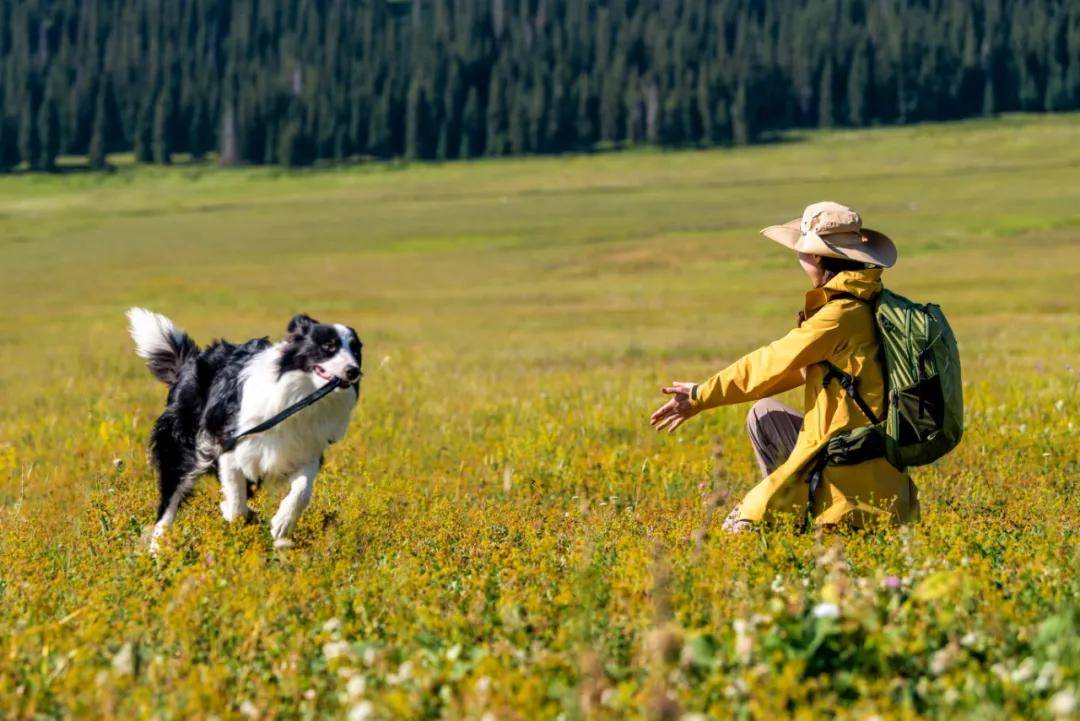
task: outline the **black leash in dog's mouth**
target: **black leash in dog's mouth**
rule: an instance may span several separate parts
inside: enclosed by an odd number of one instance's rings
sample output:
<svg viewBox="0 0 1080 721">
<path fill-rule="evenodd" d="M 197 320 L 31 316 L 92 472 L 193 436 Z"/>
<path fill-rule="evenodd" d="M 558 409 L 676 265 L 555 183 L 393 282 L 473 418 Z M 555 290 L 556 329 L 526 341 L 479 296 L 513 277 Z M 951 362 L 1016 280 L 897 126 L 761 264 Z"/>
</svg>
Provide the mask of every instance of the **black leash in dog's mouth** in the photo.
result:
<svg viewBox="0 0 1080 721">
<path fill-rule="evenodd" d="M 338 388 L 353 385 L 345 382 L 338 378 L 333 378 L 329 382 L 312 393 L 263 422 L 245 431 L 225 439 L 222 452 L 228 452 L 234 449 L 238 441 L 245 437 L 263 432 L 274 427 L 293 415 L 318 401 Z"/>
</svg>

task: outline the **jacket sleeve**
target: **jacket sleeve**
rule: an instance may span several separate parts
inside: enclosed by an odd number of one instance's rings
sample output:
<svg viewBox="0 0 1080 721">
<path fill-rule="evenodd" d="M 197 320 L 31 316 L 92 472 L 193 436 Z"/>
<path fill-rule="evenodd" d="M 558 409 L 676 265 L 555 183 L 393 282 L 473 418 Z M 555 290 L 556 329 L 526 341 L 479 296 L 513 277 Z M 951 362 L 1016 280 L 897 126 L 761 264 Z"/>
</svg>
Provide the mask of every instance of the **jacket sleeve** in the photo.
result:
<svg viewBox="0 0 1080 721">
<path fill-rule="evenodd" d="M 741 358 L 711 378 L 696 387 L 691 402 L 696 407 L 702 409 L 760 399 L 796 387 L 804 382 L 802 371 L 809 366 L 823 361 L 832 356 L 846 338 L 841 326 L 842 303 L 828 303 L 816 313 L 782 338 L 752 352 Z"/>
</svg>

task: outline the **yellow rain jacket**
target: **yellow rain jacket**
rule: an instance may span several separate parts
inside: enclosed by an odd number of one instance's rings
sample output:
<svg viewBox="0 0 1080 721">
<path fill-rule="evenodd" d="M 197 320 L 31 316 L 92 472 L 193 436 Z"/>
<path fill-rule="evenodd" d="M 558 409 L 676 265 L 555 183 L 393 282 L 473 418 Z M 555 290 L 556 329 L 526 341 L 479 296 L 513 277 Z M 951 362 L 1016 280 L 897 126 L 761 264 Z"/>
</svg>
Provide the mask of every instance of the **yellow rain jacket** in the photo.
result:
<svg viewBox="0 0 1080 721">
<path fill-rule="evenodd" d="M 741 504 L 741 518 L 754 522 L 769 522 L 779 513 L 790 513 L 804 518 L 808 500 L 808 478 L 818 454 L 834 434 L 868 424 L 867 419 L 835 379 L 824 387 L 825 360 L 857 379 L 859 393 L 879 418 L 884 414 L 884 375 L 871 305 L 854 299 L 871 300 L 882 290 L 881 268 L 840 272 L 824 286 L 808 291 L 799 326 L 782 338 L 748 354 L 696 388 L 691 404 L 702 409 L 765 398 L 805 384 L 803 425 L 790 457 L 746 495 Z M 849 466 L 826 466 L 813 503 L 812 514 L 817 525 L 845 524 L 860 528 L 875 516 L 888 515 L 894 523 L 918 521 L 919 509 L 917 490 L 909 477 L 881 457 Z"/>
</svg>

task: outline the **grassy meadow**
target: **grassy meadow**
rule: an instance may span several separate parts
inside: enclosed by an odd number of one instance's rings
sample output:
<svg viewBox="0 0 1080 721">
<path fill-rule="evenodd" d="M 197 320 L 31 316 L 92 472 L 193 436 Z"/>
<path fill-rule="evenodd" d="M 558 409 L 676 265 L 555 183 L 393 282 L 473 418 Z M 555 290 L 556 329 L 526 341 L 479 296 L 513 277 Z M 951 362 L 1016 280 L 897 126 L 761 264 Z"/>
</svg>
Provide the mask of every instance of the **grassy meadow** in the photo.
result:
<svg viewBox="0 0 1080 721">
<path fill-rule="evenodd" d="M 5 718 L 478 719 L 1077 718 L 1080 697 L 1080 117 L 1060 115 L 861 131 L 797 134 L 765 147 L 283 172 L 275 169 L 125 168 L 111 174 L 0 177 L 0 633 L 0 707 Z M 942 304 L 962 344 L 968 431 L 956 453 L 913 474 L 921 493 L 923 523 L 853 535 L 799 535 L 782 529 L 733 537 L 719 534 L 719 518 L 758 478 L 744 428 L 745 406 L 718 409 L 665 436 L 647 426 L 663 381 L 701 379 L 791 327 L 807 284 L 793 255 L 756 234 L 823 198 L 849 203 L 898 242 L 902 260 L 884 278 L 899 293 Z M 134 355 L 122 312 L 136 303 L 166 314 L 200 341 L 280 335 L 296 311 L 356 326 L 365 342 L 365 390 L 346 439 L 332 447 L 290 551 L 273 550 L 267 526 L 283 489 L 265 486 L 255 499 L 258 523 L 228 526 L 219 515 L 217 481 L 203 479 L 156 560 L 145 549 L 157 493 L 144 448 L 166 393 Z"/>
</svg>

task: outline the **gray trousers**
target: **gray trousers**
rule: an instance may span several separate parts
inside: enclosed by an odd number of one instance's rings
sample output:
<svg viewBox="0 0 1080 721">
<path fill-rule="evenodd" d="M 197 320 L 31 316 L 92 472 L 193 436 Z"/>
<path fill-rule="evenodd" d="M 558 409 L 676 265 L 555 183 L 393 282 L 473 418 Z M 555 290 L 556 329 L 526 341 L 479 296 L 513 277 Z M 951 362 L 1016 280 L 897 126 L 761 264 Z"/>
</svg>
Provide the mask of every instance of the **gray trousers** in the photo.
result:
<svg viewBox="0 0 1080 721">
<path fill-rule="evenodd" d="M 775 400 L 768 398 L 756 402 L 749 411 L 747 418 L 748 433 L 763 477 L 767 476 L 786 460 L 792 451 L 803 422 L 803 416 L 790 407 Z"/>
</svg>

